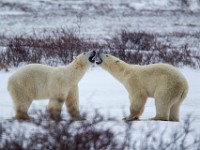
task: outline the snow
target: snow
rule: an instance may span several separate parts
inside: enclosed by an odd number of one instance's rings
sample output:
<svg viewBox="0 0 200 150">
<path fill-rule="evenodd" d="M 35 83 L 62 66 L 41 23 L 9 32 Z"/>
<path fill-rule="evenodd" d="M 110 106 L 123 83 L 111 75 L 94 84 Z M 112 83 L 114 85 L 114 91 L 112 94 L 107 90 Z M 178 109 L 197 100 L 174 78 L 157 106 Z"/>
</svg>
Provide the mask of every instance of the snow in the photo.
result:
<svg viewBox="0 0 200 150">
<path fill-rule="evenodd" d="M 80 32 L 85 36 L 91 37 L 96 40 L 103 39 L 107 36 L 111 36 L 121 29 L 128 29 L 132 31 L 145 31 L 155 33 L 184 32 L 194 33 L 199 31 L 199 4 L 194 0 L 189 1 L 190 5 L 182 11 L 181 2 L 170 0 L 141 0 L 133 1 L 129 0 L 125 1 L 119 0 L 108 1 L 94 0 L 62 1 L 42 1 L 38 0 L 30 1 L 25 0 L 21 1 L 14 0 L 10 0 L 6 2 L 0 2 L 0 21 L 0 34 L 10 35 L 11 36 L 21 34 L 28 35 L 36 31 L 40 32 L 41 27 L 51 30 L 58 28 L 80 28 Z"/>
<path fill-rule="evenodd" d="M 104 0 L 78 0 L 74 1 L 70 0 L 55 1 L 51 0 L 36 0 L 32 1 L 26 0 L 7 0 L 6 2 L 0 1 L 0 42 L 4 40 L 4 36 L 26 35 L 30 35 L 34 32 L 42 33 L 43 30 L 50 31 L 60 28 L 79 31 L 81 36 L 92 39 L 99 42 L 101 41 L 105 42 L 105 39 L 109 39 L 114 35 L 118 34 L 123 29 L 138 32 L 144 31 L 150 33 L 158 33 L 162 35 L 161 40 L 177 47 L 187 43 L 189 48 L 195 50 L 199 50 L 200 46 L 199 42 L 200 10 L 200 3 L 196 0 L 189 0 L 190 6 L 182 8 L 180 1 L 168 0 L 139 0 L 135 1 L 131 0 L 112 0 L 108 1 Z M 80 109 L 82 113 L 86 111 L 90 114 L 86 120 L 90 120 L 97 109 L 105 118 L 112 117 L 119 121 L 119 124 L 123 124 L 122 118 L 129 114 L 129 104 L 128 94 L 123 85 L 116 80 L 108 73 L 98 67 L 92 67 L 85 75 L 79 84 Z M 149 98 L 146 104 L 144 112 L 141 117 L 141 121 L 134 121 L 136 127 L 142 127 L 147 130 L 151 126 L 158 125 L 162 128 L 166 127 L 169 129 L 179 128 L 183 123 L 189 113 L 195 118 L 192 125 L 196 133 L 200 133 L 199 129 L 200 123 L 200 93 L 199 89 L 200 79 L 200 70 L 195 70 L 184 67 L 180 69 L 187 79 L 190 87 L 188 95 L 181 107 L 180 117 L 181 119 L 180 123 L 174 122 L 150 121 L 147 119 L 155 116 L 155 106 L 153 98 Z M 0 71 L 0 120 L 12 118 L 15 114 L 12 101 L 7 90 L 7 82 L 10 75 L 16 71 L 16 67 L 8 72 Z M 34 101 L 30 107 L 29 114 L 35 109 L 44 111 L 48 104 L 48 100 Z M 63 106 L 62 113 L 65 119 L 69 119 L 69 115 Z M 174 36 L 173 33 L 180 33 L 189 34 L 186 36 Z M 6 50 L 4 46 L 0 44 L 0 51 Z"/>
<path fill-rule="evenodd" d="M 88 121 L 94 114 L 95 110 L 98 110 L 105 118 L 112 117 L 120 121 L 125 115 L 129 115 L 129 105 L 130 105 L 127 92 L 121 83 L 120 83 L 115 79 L 108 73 L 98 67 L 92 67 L 85 75 L 80 82 L 79 86 L 80 108 L 81 112 L 88 112 Z M 188 114 L 192 114 L 195 119 L 192 125 L 196 130 L 200 125 L 200 101 L 198 101 L 200 94 L 199 89 L 200 77 L 199 79 L 200 74 L 200 70 L 194 70 L 187 68 L 182 68 L 181 71 L 186 77 L 189 83 L 190 88 L 189 93 L 186 99 L 183 103 L 181 107 L 180 117 L 181 121 L 179 125 L 181 124 Z M 0 81 L 1 88 L 0 89 L 0 98 L 1 96 L 0 105 L 0 119 L 11 119 L 14 115 L 14 110 L 11 98 L 7 90 L 7 81 L 9 77 L 16 69 L 11 70 L 13 71 L 7 72 L 1 71 L 0 76 L 1 80 Z M 144 127 L 154 121 L 148 121 L 149 118 L 154 117 L 155 113 L 155 107 L 153 98 L 149 98 L 146 104 L 144 113 L 141 117 L 141 121 L 137 121 L 137 124 Z M 36 110 L 40 110 L 45 111 L 48 104 L 48 100 L 43 100 L 39 101 L 34 101 L 31 106 L 29 110 L 29 114 L 31 115 L 31 111 Z M 172 127 L 177 125 L 177 123 L 169 122 L 160 122 L 158 121 L 161 126 L 172 126 Z M 66 111 L 66 107 L 63 107 L 62 112 L 64 119 L 69 119 L 69 115 Z"/>
</svg>

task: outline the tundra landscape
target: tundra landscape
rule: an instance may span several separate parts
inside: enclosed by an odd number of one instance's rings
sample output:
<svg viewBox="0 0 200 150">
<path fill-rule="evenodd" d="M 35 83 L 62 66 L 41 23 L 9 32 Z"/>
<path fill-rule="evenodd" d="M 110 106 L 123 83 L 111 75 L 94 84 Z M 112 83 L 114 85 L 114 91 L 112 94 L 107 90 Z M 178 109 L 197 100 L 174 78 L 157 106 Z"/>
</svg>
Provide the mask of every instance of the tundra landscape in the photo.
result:
<svg viewBox="0 0 200 150">
<path fill-rule="evenodd" d="M 138 149 L 143 150 L 152 149 L 199 149 L 200 145 L 200 134 L 199 130 L 200 122 L 200 100 L 200 92 L 199 88 L 200 84 L 200 0 L 137 0 L 133 1 L 129 0 L 113 0 L 109 1 L 103 0 L 78 0 L 74 1 L 66 0 L 36 0 L 32 1 L 24 0 L 19 1 L 15 0 L 8 0 L 6 1 L 0 1 L 0 149 L 119 149 Z M 153 121 L 148 119 L 155 116 L 155 102 L 153 98 L 148 98 L 144 112 L 139 121 L 134 121 L 126 122 L 121 119 L 128 115 L 130 105 L 128 93 L 121 83 L 120 83 L 108 73 L 103 70 L 97 65 L 93 64 L 79 82 L 79 97 L 80 113 L 87 119 L 83 121 L 72 121 L 64 105 L 61 113 L 63 120 L 59 122 L 52 121 L 46 112 L 48 104 L 48 99 L 38 101 L 34 100 L 28 112 L 28 114 L 35 119 L 28 121 L 20 121 L 13 119 L 15 112 L 12 100 L 7 89 L 8 78 L 18 69 L 28 64 L 37 63 L 57 67 L 64 66 L 70 63 L 79 54 L 83 52 L 87 52 L 92 50 L 111 54 L 128 63 L 140 65 L 145 65 L 157 63 L 165 63 L 170 64 L 178 68 L 186 78 L 189 84 L 189 91 L 186 98 L 181 105 L 179 122 L 163 121 Z"/>
</svg>

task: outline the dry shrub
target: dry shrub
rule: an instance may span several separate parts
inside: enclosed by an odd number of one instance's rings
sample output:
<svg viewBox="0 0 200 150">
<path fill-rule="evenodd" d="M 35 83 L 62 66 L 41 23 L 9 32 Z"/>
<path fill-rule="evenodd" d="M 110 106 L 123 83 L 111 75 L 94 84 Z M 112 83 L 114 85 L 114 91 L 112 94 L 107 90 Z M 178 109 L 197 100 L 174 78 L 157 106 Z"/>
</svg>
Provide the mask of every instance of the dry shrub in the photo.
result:
<svg viewBox="0 0 200 150">
<path fill-rule="evenodd" d="M 199 60 L 200 53 L 196 51 L 192 51 L 188 46 L 188 44 L 184 44 L 184 45 L 178 47 L 172 46 L 169 44 L 164 43 L 158 40 L 157 36 L 159 35 L 155 34 L 151 34 L 144 32 L 130 32 L 125 30 L 121 30 L 123 31 L 118 35 L 109 40 L 106 41 L 106 47 L 107 47 L 104 51 L 108 52 L 118 57 L 128 63 L 130 63 L 144 65 L 155 63 L 166 63 L 171 64 L 178 67 L 187 66 L 194 68 L 199 68 L 200 58 Z"/>
<path fill-rule="evenodd" d="M 145 150 L 149 149 L 154 150 L 161 149 L 191 149 L 195 150 L 199 148 L 200 144 L 200 140 L 199 137 L 195 131 L 191 126 L 191 124 L 194 120 L 190 115 L 186 116 L 186 120 L 182 120 L 182 126 L 179 125 L 178 129 L 176 128 L 170 128 L 170 133 L 164 126 L 160 126 L 160 123 L 154 122 L 150 122 L 147 124 L 145 124 L 139 128 L 135 126 L 134 122 L 126 122 L 122 123 L 114 119 L 105 120 L 103 116 L 96 111 L 95 116 L 90 120 L 80 121 L 64 120 L 59 122 L 51 121 L 48 114 L 41 113 L 41 112 L 37 114 L 37 118 L 30 122 L 20 122 L 13 120 L 4 120 L 0 122 L 0 149 L 38 149 L 51 150 L 55 149 L 59 150 L 66 149 L 74 150 L 113 149 L 121 150 L 128 149 L 136 149 Z M 29 133 L 26 132 L 26 126 L 29 130 Z M 31 133 L 30 127 L 33 128 Z"/>
<path fill-rule="evenodd" d="M 1 52 L 0 57 L 2 58 L 1 61 L 2 64 L 8 64 L 11 66 L 17 67 L 21 64 L 40 63 L 47 64 L 53 66 L 59 65 L 63 65 L 67 64 L 73 60 L 73 56 L 75 56 L 85 51 L 91 50 L 91 49 L 99 47 L 97 43 L 87 42 L 84 39 L 80 38 L 73 33 L 71 32 L 66 32 L 66 31 L 62 29 L 63 30 L 58 30 L 54 31 L 51 33 L 47 33 L 43 32 L 43 33 L 39 35 L 35 34 L 32 36 L 25 37 L 21 36 L 15 36 L 14 38 L 10 38 L 8 41 L 8 45 L 7 46 L 6 51 Z"/>
<path fill-rule="evenodd" d="M 39 63 L 46 64 L 53 66 L 61 65 L 65 65 L 72 61 L 73 57 L 85 51 L 93 50 L 107 52 L 112 54 L 128 63 L 144 65 L 155 63 L 166 63 L 171 64 L 178 67 L 187 66 L 194 68 L 200 68 L 200 55 L 199 51 L 192 51 L 188 45 L 188 43 L 181 45 L 173 46 L 169 43 L 158 40 L 158 34 L 151 34 L 144 32 L 130 32 L 123 29 L 119 34 L 108 40 L 103 44 L 82 38 L 74 31 L 67 31 L 63 29 L 56 30 L 49 33 L 45 31 L 40 34 L 36 34 L 27 37 L 23 36 L 16 36 L 12 38 L 7 38 L 7 43 L 6 50 L 0 52 L 0 64 L 5 64 L 1 66 L 17 67 L 21 64 Z M 169 38 L 169 35 L 166 36 Z"/>
</svg>

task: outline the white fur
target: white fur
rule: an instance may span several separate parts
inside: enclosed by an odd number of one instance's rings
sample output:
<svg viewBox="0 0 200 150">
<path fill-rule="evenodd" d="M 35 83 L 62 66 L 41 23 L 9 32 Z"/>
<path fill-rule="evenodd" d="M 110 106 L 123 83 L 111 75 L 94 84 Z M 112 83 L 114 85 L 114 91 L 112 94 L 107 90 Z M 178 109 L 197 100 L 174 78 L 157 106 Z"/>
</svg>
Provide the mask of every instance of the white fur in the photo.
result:
<svg viewBox="0 0 200 150">
<path fill-rule="evenodd" d="M 45 99 L 50 98 L 48 109 L 51 115 L 54 119 L 58 119 L 64 102 L 65 102 L 69 112 L 71 116 L 75 119 L 82 119 L 79 113 L 78 98 L 78 83 L 84 74 L 91 64 L 88 60 L 89 56 L 90 56 L 91 52 L 81 54 L 72 62 L 68 65 L 64 67 L 52 67 L 44 65 L 38 64 L 32 64 L 25 66 L 21 68 L 17 71 L 9 78 L 8 85 L 8 89 L 13 100 L 16 111 L 16 119 L 29 119 L 27 112 L 33 100 L 38 99 Z"/>
<path fill-rule="evenodd" d="M 151 119 L 158 120 L 162 120 L 179 121 L 179 111 L 180 105 L 185 98 L 188 92 L 188 84 L 186 79 L 179 70 L 174 67 L 170 65 L 164 64 L 155 64 L 143 66 L 135 65 L 131 65 L 126 63 L 111 55 L 100 54 L 100 56 L 103 62 L 100 66 L 111 74 L 124 85 L 128 92 L 131 104 L 130 109 L 130 116 L 125 118 L 125 120 L 131 120 L 138 119 L 143 112 L 146 101 L 148 97 L 155 97 L 156 112 L 156 116 Z"/>
</svg>

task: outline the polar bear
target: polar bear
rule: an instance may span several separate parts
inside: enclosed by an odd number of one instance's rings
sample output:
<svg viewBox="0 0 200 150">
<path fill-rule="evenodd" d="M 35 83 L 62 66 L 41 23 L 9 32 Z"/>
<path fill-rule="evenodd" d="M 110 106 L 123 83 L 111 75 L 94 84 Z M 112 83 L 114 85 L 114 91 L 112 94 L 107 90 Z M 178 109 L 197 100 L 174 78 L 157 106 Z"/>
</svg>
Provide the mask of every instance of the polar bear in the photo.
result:
<svg viewBox="0 0 200 150">
<path fill-rule="evenodd" d="M 91 65 L 95 61 L 94 59 L 96 52 L 91 50 L 90 52 L 79 54 L 69 65 L 62 67 L 52 67 L 40 64 L 33 64 L 27 65 L 21 68 L 12 75 L 11 76 L 8 81 L 8 90 L 12 98 L 15 107 L 16 115 L 16 119 L 23 119 L 21 120 L 32 119 L 28 116 L 27 112 L 33 100 L 44 99 L 49 98 L 48 110 L 52 118 L 59 121 L 60 117 L 61 109 L 65 101 L 65 103 L 68 111 L 71 116 L 73 120 L 79 120 L 83 119 L 79 112 L 79 101 L 78 88 L 78 84 L 80 80 L 83 76 L 86 71 Z"/>
<path fill-rule="evenodd" d="M 128 64 L 121 60 L 111 55 L 107 54 L 98 54 L 96 63 L 115 77 L 119 81 L 124 85 L 129 94 L 130 104 L 131 102 L 130 109 L 130 116 L 123 118 L 127 121 L 133 120 L 137 120 L 144 110 L 144 106 L 148 97 L 152 97 L 155 98 L 156 116 L 151 120 L 175 121 L 179 121 L 179 109 L 181 104 L 186 97 L 188 90 L 188 84 L 186 79 L 179 70 L 172 66 L 167 64 L 155 64 L 143 66 L 138 65 L 134 65 Z"/>
</svg>

